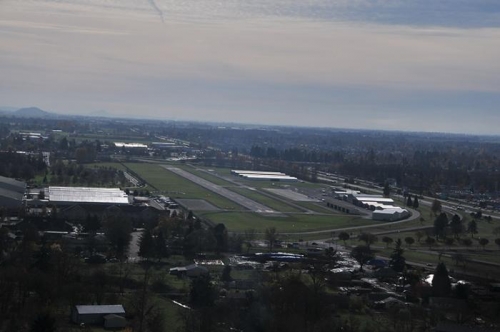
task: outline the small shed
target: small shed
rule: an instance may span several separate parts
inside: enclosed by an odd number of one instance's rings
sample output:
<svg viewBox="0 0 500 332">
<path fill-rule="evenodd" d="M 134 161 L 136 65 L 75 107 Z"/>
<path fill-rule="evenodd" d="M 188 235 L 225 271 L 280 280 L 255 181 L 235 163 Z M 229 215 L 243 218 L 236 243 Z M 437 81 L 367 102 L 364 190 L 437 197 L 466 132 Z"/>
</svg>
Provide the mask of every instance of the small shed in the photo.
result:
<svg viewBox="0 0 500 332">
<path fill-rule="evenodd" d="M 126 327 L 127 323 L 126 318 L 122 316 L 114 314 L 111 314 L 104 316 L 104 328 L 109 329 L 123 328 Z"/>
<path fill-rule="evenodd" d="M 115 315 L 125 317 L 125 311 L 122 305 L 77 305 L 72 308 L 71 313 L 71 318 L 72 322 L 78 324 L 99 325 L 103 325 L 105 320 L 105 316 L 110 315 Z"/>
</svg>

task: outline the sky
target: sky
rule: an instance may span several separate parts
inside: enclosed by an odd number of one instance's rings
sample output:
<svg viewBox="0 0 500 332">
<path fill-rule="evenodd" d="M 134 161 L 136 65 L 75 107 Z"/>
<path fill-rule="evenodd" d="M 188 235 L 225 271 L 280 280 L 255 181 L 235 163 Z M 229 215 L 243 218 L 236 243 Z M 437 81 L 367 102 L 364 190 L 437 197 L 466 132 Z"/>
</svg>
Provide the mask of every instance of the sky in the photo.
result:
<svg viewBox="0 0 500 332">
<path fill-rule="evenodd" d="M 66 114 L 87 114 L 159 119 L 302 126 L 490 134 L 500 135 L 500 2 L 496 0 L 141 0 L 0 0 L 0 106 L 19 107 L 35 106 L 51 112 Z"/>
</svg>

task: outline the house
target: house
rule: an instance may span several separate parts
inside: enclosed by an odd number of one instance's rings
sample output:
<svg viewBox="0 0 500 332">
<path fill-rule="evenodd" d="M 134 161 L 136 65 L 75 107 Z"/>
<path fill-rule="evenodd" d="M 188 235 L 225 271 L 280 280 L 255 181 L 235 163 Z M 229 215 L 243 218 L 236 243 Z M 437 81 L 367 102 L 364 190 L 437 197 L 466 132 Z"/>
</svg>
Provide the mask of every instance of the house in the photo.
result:
<svg viewBox="0 0 500 332">
<path fill-rule="evenodd" d="M 71 308 L 71 319 L 73 323 L 78 324 L 99 325 L 103 326 L 106 320 L 105 319 L 106 316 L 111 315 L 125 317 L 125 311 L 122 305 L 77 305 Z M 118 319 L 115 317 L 108 317 L 109 325 L 118 324 Z"/>
</svg>

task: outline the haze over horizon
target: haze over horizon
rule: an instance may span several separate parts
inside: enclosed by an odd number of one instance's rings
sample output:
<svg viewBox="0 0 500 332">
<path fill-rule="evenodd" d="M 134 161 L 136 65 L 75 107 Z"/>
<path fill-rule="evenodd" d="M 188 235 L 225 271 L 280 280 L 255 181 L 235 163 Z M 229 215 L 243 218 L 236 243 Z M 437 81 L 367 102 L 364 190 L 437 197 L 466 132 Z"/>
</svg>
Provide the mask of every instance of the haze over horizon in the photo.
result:
<svg viewBox="0 0 500 332">
<path fill-rule="evenodd" d="M 58 113 L 87 115 L 102 109 L 114 116 L 298 126 L 421 131 L 485 134 L 499 134 L 500 109 L 500 3 L 493 0 L 397 1 L 339 0 L 253 0 L 202 0 L 198 1 L 150 0 L 3 0 L 0 4 L 0 105 L 33 106 Z"/>
</svg>

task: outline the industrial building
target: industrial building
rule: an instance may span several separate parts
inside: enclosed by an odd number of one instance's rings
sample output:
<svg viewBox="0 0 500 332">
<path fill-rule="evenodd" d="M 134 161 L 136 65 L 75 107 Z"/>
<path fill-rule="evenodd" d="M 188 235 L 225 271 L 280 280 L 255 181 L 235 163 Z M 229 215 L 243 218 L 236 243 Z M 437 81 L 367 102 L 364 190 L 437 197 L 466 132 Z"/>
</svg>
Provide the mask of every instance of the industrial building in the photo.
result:
<svg viewBox="0 0 500 332">
<path fill-rule="evenodd" d="M 103 219 L 110 217 L 126 217 L 131 219 L 134 225 L 140 226 L 143 222 L 156 219 L 164 208 L 148 199 L 144 200 L 134 200 L 134 196 L 129 196 L 122 190 L 118 188 L 67 187 L 50 186 L 44 189 L 44 199 L 37 199 L 27 200 L 26 205 L 32 210 L 39 209 L 41 205 L 55 210 L 59 218 L 63 218 L 69 221 L 82 221 L 92 217 L 97 217 Z"/>
<path fill-rule="evenodd" d="M 147 145 L 139 143 L 130 143 L 118 142 L 114 142 L 115 147 L 119 148 L 130 149 L 147 149 L 148 147 Z"/>
<path fill-rule="evenodd" d="M 374 220 L 383 221 L 395 221 L 404 219 L 410 216 L 410 214 L 408 210 L 398 207 L 389 207 L 387 208 L 373 211 L 372 215 L 372 219 Z"/>
<path fill-rule="evenodd" d="M 290 182 L 295 182 L 299 180 L 295 177 L 292 177 L 280 172 L 253 171 L 237 170 L 231 170 L 231 173 L 247 180 L 273 181 Z"/>
<path fill-rule="evenodd" d="M 130 204 L 129 196 L 122 190 L 118 188 L 105 188 L 83 187 L 63 187 L 51 186 L 45 189 L 45 198 L 49 204 L 54 204 L 58 206 L 65 206 L 77 204 L 90 204 L 94 205 L 98 204 L 111 205 L 126 205 Z"/>
</svg>

